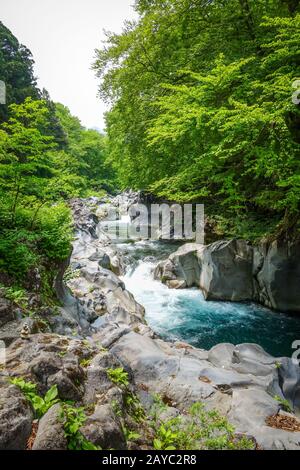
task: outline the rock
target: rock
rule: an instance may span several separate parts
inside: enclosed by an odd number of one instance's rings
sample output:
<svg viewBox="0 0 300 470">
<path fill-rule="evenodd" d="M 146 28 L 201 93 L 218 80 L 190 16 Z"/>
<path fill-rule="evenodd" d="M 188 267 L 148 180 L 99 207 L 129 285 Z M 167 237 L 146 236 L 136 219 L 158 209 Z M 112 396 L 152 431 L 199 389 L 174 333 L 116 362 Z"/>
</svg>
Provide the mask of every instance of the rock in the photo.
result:
<svg viewBox="0 0 300 470">
<path fill-rule="evenodd" d="M 50 376 L 47 381 L 47 385 L 50 387 L 57 385 L 59 395 L 61 398 L 63 400 L 80 401 L 82 397 L 84 392 L 83 381 L 82 377 L 76 380 L 76 376 L 71 379 L 64 371 L 60 371 L 55 374 Z"/>
<path fill-rule="evenodd" d="M 279 381 L 281 388 L 283 397 L 290 402 L 291 408 L 295 411 L 300 415 L 300 370 L 299 366 L 294 363 L 292 359 L 288 358 L 283 358 L 278 360 L 278 371 Z"/>
<path fill-rule="evenodd" d="M 234 390 L 232 398 L 231 409 L 229 413 L 229 419 L 236 427 L 237 432 L 246 432 L 251 434 L 264 425 L 267 417 L 277 414 L 279 410 L 279 403 L 263 390 L 253 388 Z"/>
<path fill-rule="evenodd" d="M 90 346 L 81 341 L 52 334 L 38 334 L 31 335 L 29 340 L 25 341 L 18 339 L 6 350 L 6 367 L 12 376 L 22 376 L 31 381 L 37 383 L 39 392 L 44 395 L 52 385 L 57 384 L 61 399 L 76 400 L 81 398 L 84 392 L 83 383 L 85 377 L 84 372 L 79 363 L 80 358 L 84 359 L 90 356 L 96 348 L 92 345 Z"/>
<path fill-rule="evenodd" d="M 103 400 L 108 391 L 113 387 L 113 385 L 107 374 L 107 368 L 117 368 L 122 366 L 118 360 L 110 353 L 106 352 L 101 352 L 95 356 L 87 370 L 86 375 L 85 389 L 84 402 L 87 404 L 91 404 L 95 403 L 99 400 Z"/>
<path fill-rule="evenodd" d="M 201 246 L 194 243 L 188 243 L 179 248 L 176 252 L 170 255 L 169 259 L 158 264 L 154 273 L 154 277 L 161 280 L 171 288 L 179 288 L 190 287 L 199 283 L 200 269 L 197 257 L 197 253 Z"/>
<path fill-rule="evenodd" d="M 208 356 L 208 360 L 215 366 L 218 367 L 229 368 L 231 365 L 233 356 L 233 352 L 235 348 L 235 346 L 231 344 L 224 343 L 222 344 L 218 344 L 212 348 L 209 352 Z"/>
<path fill-rule="evenodd" d="M 27 441 L 31 433 L 33 414 L 31 407 L 18 387 L 10 384 L 1 379 L 0 384 L 0 450 L 22 450 L 26 448 Z"/>
<path fill-rule="evenodd" d="M 252 267 L 253 257 L 252 247 L 243 240 L 231 240 L 216 242 L 204 248 L 198 252 L 198 256 L 201 266 L 200 280 L 199 285 L 203 292 L 206 300 L 217 300 L 240 301 L 251 300 L 253 296 Z"/>
<path fill-rule="evenodd" d="M 234 239 L 226 241 L 218 241 L 206 246 L 193 243 L 186 244 L 181 247 L 166 260 L 159 263 L 155 270 L 155 278 L 159 279 L 171 288 L 183 288 L 197 285 L 203 292 L 206 300 L 248 301 L 252 300 L 258 302 L 267 307 L 284 312 L 300 312 L 300 242 L 293 242 L 280 243 L 276 241 L 270 244 L 264 243 L 253 247 L 247 241 Z"/>
<path fill-rule="evenodd" d="M 94 413 L 88 417 L 85 423 L 81 429 L 82 434 L 90 441 L 94 444 L 101 447 L 103 449 L 114 449 L 123 450 L 127 449 L 127 444 L 122 430 L 121 423 L 113 411 L 110 405 L 106 404 L 107 405 L 101 405 L 96 407 Z"/>
<path fill-rule="evenodd" d="M 16 340 L 20 338 L 20 333 L 22 329 L 22 322 L 21 322 L 17 320 L 15 321 L 11 321 L 2 326 L 0 330 L 0 341 L 4 341 L 6 348 Z"/>
<path fill-rule="evenodd" d="M 0 328 L 7 323 L 14 320 L 15 319 L 13 311 L 13 307 L 10 301 L 4 298 L 0 298 Z"/>
<path fill-rule="evenodd" d="M 254 344 L 243 344 L 241 345 L 237 345 L 233 351 L 232 366 L 235 370 L 241 373 L 250 373 L 256 376 L 265 376 L 276 373 L 277 376 L 277 371 L 274 358 L 263 350 L 263 348 L 258 345 Z"/>
<path fill-rule="evenodd" d="M 255 278 L 255 299 L 260 302 L 274 309 L 286 312 L 300 312 L 300 243 L 275 241 L 269 245 L 263 244 L 255 249 L 256 257 L 256 265 L 254 266 Z"/>
<path fill-rule="evenodd" d="M 267 450 L 299 450 L 300 444 L 300 432 L 291 432 L 280 429 L 275 429 L 266 425 L 266 419 L 277 414 L 279 410 L 279 404 L 263 390 L 252 389 L 246 390 L 234 390 L 233 395 L 231 409 L 228 416 L 230 420 L 235 426 L 237 432 L 241 432 L 253 436 L 260 447 Z"/>
<path fill-rule="evenodd" d="M 33 445 L 32 450 L 67 450 L 68 446 L 67 439 L 64 431 L 62 419 L 60 417 L 61 409 L 61 405 L 57 403 L 49 409 L 45 415 L 41 419 L 39 423 L 37 434 Z"/>
</svg>

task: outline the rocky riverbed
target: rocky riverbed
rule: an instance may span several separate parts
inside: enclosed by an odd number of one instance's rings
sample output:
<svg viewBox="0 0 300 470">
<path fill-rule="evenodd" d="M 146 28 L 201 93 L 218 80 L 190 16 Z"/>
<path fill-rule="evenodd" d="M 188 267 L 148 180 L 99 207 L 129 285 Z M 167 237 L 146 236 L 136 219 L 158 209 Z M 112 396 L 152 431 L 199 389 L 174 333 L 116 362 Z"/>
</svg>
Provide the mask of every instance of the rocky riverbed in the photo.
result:
<svg viewBox="0 0 300 470">
<path fill-rule="evenodd" d="M 195 348 L 183 342 L 166 342 L 159 338 L 146 323 L 143 308 L 126 289 L 120 277 L 124 272 L 124 261 L 108 235 L 99 227 L 99 219 L 104 216 L 107 207 L 122 203 L 125 207 L 136 199 L 135 194 L 104 201 L 94 199 L 72 201 L 75 230 L 72 255 L 62 268 L 56 282 L 56 291 L 63 305 L 58 312 L 44 312 L 48 327 L 43 333 L 33 320 L 28 322 L 31 334 L 25 339 L 20 338 L 19 331 L 25 321 L 17 318 L 12 305 L 4 298 L 0 305 L 1 330 L 10 331 L 10 335 L 2 333 L 2 338 L 7 342 L 6 363 L 0 372 L 0 449 L 25 449 L 31 436 L 33 449 L 65 449 L 68 445 L 62 422 L 59 418 L 59 403 L 52 406 L 38 423 L 34 422 L 33 410 L 18 387 L 8 382 L 8 377 L 22 377 L 37 384 L 40 395 L 44 395 L 56 383 L 60 400 L 69 400 L 86 407 L 87 418 L 81 428 L 82 435 L 95 445 L 105 448 L 152 448 L 154 435 L 153 426 L 148 425 L 149 420 L 134 420 L 127 403 L 128 393 L 136 398 L 146 418 L 158 395 L 164 404 L 158 423 L 180 415 L 187 420 L 187 410 L 194 402 L 202 402 L 208 410 L 218 410 L 235 428 L 236 436 L 246 436 L 254 441 L 256 447 L 266 449 L 300 449 L 300 368 L 289 358 L 274 358 L 256 344 L 218 344 L 208 351 Z M 254 258 L 250 248 L 223 242 L 218 249 L 186 247 L 172 256 L 168 262 L 159 266 L 156 274 L 173 287 L 188 287 L 201 277 L 198 252 L 207 250 L 203 262 L 207 262 L 208 250 L 214 261 L 209 282 L 204 286 L 207 293 L 218 292 L 218 280 L 214 270 L 218 259 L 223 261 L 221 266 L 228 265 L 226 294 L 230 300 L 253 297 L 253 284 L 249 280 Z M 121 368 L 129 374 L 126 389 L 112 379 L 107 370 Z M 127 441 L 125 429 L 135 430 L 141 434 L 134 444 Z M 235 266 L 238 262 L 242 265 L 245 279 L 235 275 Z M 255 266 L 261 266 L 261 258 L 255 253 Z M 292 306 L 298 299 L 291 299 Z M 33 437 L 33 422 L 36 428 Z"/>
</svg>

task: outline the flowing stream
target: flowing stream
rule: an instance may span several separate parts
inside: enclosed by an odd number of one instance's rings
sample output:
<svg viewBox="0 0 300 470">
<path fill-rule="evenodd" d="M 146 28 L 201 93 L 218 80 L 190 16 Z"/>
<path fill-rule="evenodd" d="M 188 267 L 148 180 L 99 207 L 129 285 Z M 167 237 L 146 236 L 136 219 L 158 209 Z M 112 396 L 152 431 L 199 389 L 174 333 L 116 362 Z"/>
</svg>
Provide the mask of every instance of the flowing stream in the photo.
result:
<svg viewBox="0 0 300 470">
<path fill-rule="evenodd" d="M 226 342 L 237 344 L 250 342 L 260 344 L 266 351 L 275 356 L 289 356 L 293 353 L 292 344 L 295 340 L 300 339 L 300 319 L 295 317 L 269 310 L 254 303 L 241 303 L 205 301 L 203 295 L 199 289 L 195 288 L 191 289 L 173 290 L 168 288 L 159 281 L 154 280 L 153 271 L 159 261 L 166 258 L 178 248 L 178 244 L 155 241 L 138 241 L 132 242 L 117 243 L 118 249 L 122 252 L 126 262 L 127 270 L 123 278 L 126 288 L 134 295 L 136 300 L 146 308 L 146 320 L 153 330 L 166 339 L 175 340 L 182 340 L 200 348 L 209 349 L 216 344 Z M 128 221 L 124 220 L 124 228 Z"/>
</svg>

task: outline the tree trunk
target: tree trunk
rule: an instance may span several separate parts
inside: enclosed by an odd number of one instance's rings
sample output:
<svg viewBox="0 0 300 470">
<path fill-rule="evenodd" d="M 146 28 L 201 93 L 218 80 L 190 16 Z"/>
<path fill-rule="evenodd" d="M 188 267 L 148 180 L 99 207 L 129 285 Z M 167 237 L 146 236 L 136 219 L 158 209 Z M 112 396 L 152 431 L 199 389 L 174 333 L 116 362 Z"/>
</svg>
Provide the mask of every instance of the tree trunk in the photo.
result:
<svg viewBox="0 0 300 470">
<path fill-rule="evenodd" d="M 239 0 L 243 14 L 244 14 L 245 22 L 250 36 L 253 41 L 256 41 L 255 26 L 254 21 L 250 7 L 248 0 Z"/>
<path fill-rule="evenodd" d="M 300 0 L 283 0 L 283 3 L 287 5 L 289 12 L 291 16 L 294 16 L 299 5 L 300 1 Z"/>
</svg>

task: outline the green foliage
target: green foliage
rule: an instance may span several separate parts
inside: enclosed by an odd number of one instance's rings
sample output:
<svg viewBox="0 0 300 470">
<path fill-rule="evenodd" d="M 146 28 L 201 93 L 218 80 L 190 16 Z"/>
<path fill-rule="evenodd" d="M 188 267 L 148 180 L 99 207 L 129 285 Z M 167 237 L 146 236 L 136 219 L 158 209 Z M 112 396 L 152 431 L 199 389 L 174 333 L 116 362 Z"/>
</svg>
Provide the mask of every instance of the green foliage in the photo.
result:
<svg viewBox="0 0 300 470">
<path fill-rule="evenodd" d="M 8 28 L 5 27 L 1 21 L 0 24 L 0 79 L 6 83 L 6 97 L 7 105 L 0 105 L 0 122 L 7 118 L 8 110 L 8 105 L 15 103 L 21 103 L 26 97 L 31 96 L 35 98 L 39 97 L 40 93 L 37 87 L 36 80 L 34 76 L 33 65 L 33 61 L 31 53 L 25 46 L 21 45 Z"/>
<path fill-rule="evenodd" d="M 124 401 L 125 408 L 127 412 L 132 418 L 132 419 L 138 423 L 142 422 L 143 421 L 145 417 L 145 413 L 143 408 L 137 396 L 133 393 L 129 391 L 125 392 Z"/>
<path fill-rule="evenodd" d="M 37 387 L 34 383 L 27 381 L 27 382 L 22 378 L 13 378 L 9 380 L 14 385 L 18 386 L 32 406 L 34 410 L 36 415 L 40 419 L 54 404 L 59 403 L 57 386 L 55 385 L 50 388 L 47 392 L 43 399 L 37 392 Z"/>
<path fill-rule="evenodd" d="M 69 450 L 100 450 L 100 448 L 96 446 L 92 443 L 86 439 L 80 431 L 80 429 L 86 421 L 86 417 L 84 407 L 75 408 L 71 404 L 63 403 L 61 405 L 61 412 L 60 419 L 62 420 L 64 427 L 65 435 L 68 441 L 68 446 Z"/>
<path fill-rule="evenodd" d="M 292 230 L 297 224 L 299 214 L 300 108 L 292 102 L 293 82 L 300 76 L 299 61 L 300 23 L 299 2 L 279 0 L 264 1 L 236 0 L 208 2 L 204 0 L 176 0 L 146 1 L 138 0 L 135 5 L 140 17 L 137 22 L 127 22 L 121 34 L 108 33 L 106 45 L 98 51 L 94 68 L 101 79 L 100 94 L 111 102 L 112 107 L 107 116 L 107 131 L 109 139 L 109 158 L 116 169 L 121 186 L 151 191 L 162 198 L 181 202 L 198 201 L 206 204 L 206 214 L 229 222 L 223 225 L 226 235 L 244 236 L 253 240 L 277 231 Z"/>
<path fill-rule="evenodd" d="M 80 362 L 81 367 L 86 368 L 90 365 L 92 358 L 88 358 L 86 359 L 82 359 Z"/>
<path fill-rule="evenodd" d="M 130 430 L 125 426 L 122 427 L 122 428 L 124 436 L 126 440 L 126 442 L 133 441 L 134 441 L 138 440 L 141 436 L 140 434 L 134 431 Z"/>
<path fill-rule="evenodd" d="M 107 374 L 109 378 L 114 384 L 126 387 L 129 385 L 128 374 L 129 373 L 125 372 L 123 368 L 119 367 L 119 368 L 112 369 L 112 368 L 107 369 Z"/>
<path fill-rule="evenodd" d="M 0 284 L 0 288 L 4 291 L 4 296 L 11 301 L 16 305 L 24 310 L 27 310 L 28 306 L 28 295 L 25 289 L 14 287 L 5 287 L 4 285 Z"/>
<path fill-rule="evenodd" d="M 37 392 L 37 386 L 33 382 L 26 381 L 22 378 L 18 377 L 16 378 L 11 378 L 9 382 L 17 386 L 18 386 L 32 406 L 38 419 L 39 419 L 55 404 L 59 402 L 61 406 L 60 419 L 62 420 L 66 437 L 68 441 L 68 448 L 71 450 L 99 450 L 99 448 L 86 439 L 80 431 L 80 429 L 86 421 L 86 417 L 84 407 L 77 408 L 66 402 L 60 402 L 56 385 L 52 386 L 47 392 L 43 399 Z"/>
<path fill-rule="evenodd" d="M 283 398 L 278 395 L 275 395 L 274 398 L 281 406 L 284 411 L 291 413 L 293 412 L 292 406 L 291 406 L 289 401 L 288 400 Z"/>
<path fill-rule="evenodd" d="M 162 424 L 157 428 L 157 423 L 155 420 L 153 425 L 156 432 L 156 436 L 153 442 L 154 449 L 159 450 L 250 450 L 255 448 L 255 444 L 244 436 L 240 437 L 235 436 L 234 429 L 225 418 L 215 411 L 206 411 L 202 403 L 195 403 L 189 410 L 187 414 L 172 419 Z"/>
<path fill-rule="evenodd" d="M 1 106 L 0 115 L 0 275 L 8 283 L 24 286 L 29 289 L 35 288 L 33 272 L 37 267 L 42 276 L 41 285 L 51 298 L 53 278 L 57 264 L 68 257 L 70 250 L 71 232 L 70 213 L 65 204 L 66 199 L 79 196 L 104 195 L 106 190 L 112 187 L 113 174 L 107 162 L 107 144 L 106 137 L 96 131 L 85 129 L 77 118 L 73 117 L 68 109 L 62 105 L 53 103 L 47 91 L 40 92 L 36 87 L 36 81 L 33 75 L 33 61 L 30 51 L 20 44 L 8 29 L 0 22 L 0 79 L 5 81 L 7 88 L 7 106 Z"/>
</svg>

